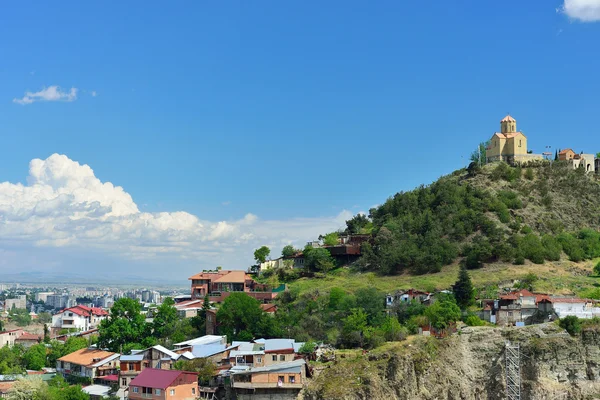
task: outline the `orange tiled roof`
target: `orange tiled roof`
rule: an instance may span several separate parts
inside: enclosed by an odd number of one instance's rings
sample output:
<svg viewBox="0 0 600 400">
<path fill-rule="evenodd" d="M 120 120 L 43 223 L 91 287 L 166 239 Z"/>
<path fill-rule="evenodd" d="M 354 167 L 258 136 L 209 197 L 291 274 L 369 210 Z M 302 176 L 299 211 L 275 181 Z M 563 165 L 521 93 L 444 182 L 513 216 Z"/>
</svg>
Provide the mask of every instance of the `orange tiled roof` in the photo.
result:
<svg viewBox="0 0 600 400">
<path fill-rule="evenodd" d="M 194 275 L 187 280 L 194 280 L 205 279 L 210 280 L 213 282 L 222 282 L 243 283 L 247 280 L 253 279 L 244 271 L 224 270 L 214 272 L 202 272 Z"/>
<path fill-rule="evenodd" d="M 501 121 L 502 122 L 516 122 L 516 120 L 512 117 L 509 115 L 505 116 Z"/>
<path fill-rule="evenodd" d="M 561 150 L 558 154 L 565 154 L 570 151 L 571 152 L 575 153 L 572 149 L 568 148 L 568 149 Z"/>
<path fill-rule="evenodd" d="M 24 340 L 38 340 L 43 339 L 43 335 L 28 333 L 30 332 L 26 332 L 16 339 L 17 341 Z"/>
<path fill-rule="evenodd" d="M 86 349 L 81 349 L 69 354 L 62 357 L 57 360 L 62 361 L 84 366 L 92 365 L 98 362 L 103 359 L 107 358 L 117 353 L 115 353 L 101 350 L 84 348 Z"/>
</svg>

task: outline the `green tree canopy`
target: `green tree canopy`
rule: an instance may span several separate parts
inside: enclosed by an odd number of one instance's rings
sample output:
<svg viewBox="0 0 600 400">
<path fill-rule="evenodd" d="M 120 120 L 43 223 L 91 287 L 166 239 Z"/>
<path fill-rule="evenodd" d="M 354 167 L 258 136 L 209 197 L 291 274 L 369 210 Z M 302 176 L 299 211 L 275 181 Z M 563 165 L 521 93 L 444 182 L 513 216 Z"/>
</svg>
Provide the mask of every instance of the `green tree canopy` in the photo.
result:
<svg viewBox="0 0 600 400">
<path fill-rule="evenodd" d="M 174 306 L 175 302 L 171 297 L 167 297 L 158 308 L 152 323 L 152 332 L 154 337 L 159 338 L 165 338 L 169 337 L 173 334 L 178 318 L 178 314 L 176 309 Z"/>
<path fill-rule="evenodd" d="M 329 246 L 333 246 L 338 245 L 339 241 L 339 235 L 337 232 L 333 232 L 327 234 L 322 237 L 323 243 L 324 245 Z"/>
<path fill-rule="evenodd" d="M 319 271 L 326 272 L 334 268 L 335 264 L 333 259 L 330 253 L 327 249 L 318 247 L 314 247 L 308 244 L 304 249 L 303 253 L 305 261 L 304 264 L 306 269 L 313 271 Z"/>
<path fill-rule="evenodd" d="M 121 298 L 114 303 L 111 309 L 109 318 L 102 321 L 99 327 L 99 333 L 98 346 L 116 352 L 120 352 L 123 347 L 128 344 L 141 344 L 144 348 L 146 344 L 150 344 L 149 339 L 150 333 L 145 321 L 145 317 L 140 313 L 141 307 L 138 301 L 127 298 Z"/>
<path fill-rule="evenodd" d="M 259 301 L 242 292 L 234 292 L 226 297 L 218 311 L 216 317 L 219 325 L 219 329 L 222 334 L 226 334 L 229 340 L 249 340 L 255 337 L 270 337 L 272 334 L 272 318 L 266 315 L 260 305 Z"/>
<path fill-rule="evenodd" d="M 298 251 L 291 245 L 287 245 L 283 247 L 282 252 L 282 257 L 293 257 Z"/>
<path fill-rule="evenodd" d="M 474 289 L 469 273 L 464 265 L 460 267 L 458 279 L 452 287 L 454 296 L 459 307 L 465 309 L 474 303 L 475 298 L 474 293 Z"/>
<path fill-rule="evenodd" d="M 30 347 L 26 350 L 23 356 L 23 360 L 25 364 L 27 369 L 39 371 L 46 366 L 46 346 L 43 344 L 38 344 Z"/>
<path fill-rule="evenodd" d="M 431 306 L 427 307 L 425 311 L 425 315 L 429 320 L 433 327 L 440 330 L 448 328 L 453 323 L 461 319 L 461 311 L 456 303 L 448 299 L 443 299 L 434 302 Z"/>
<path fill-rule="evenodd" d="M 182 360 L 175 362 L 173 366 L 175 370 L 194 372 L 198 373 L 198 378 L 201 383 L 208 382 L 212 377 L 213 378 L 216 372 L 216 367 L 210 359 L 206 358 L 198 358 L 191 360 Z"/>
<path fill-rule="evenodd" d="M 259 247 L 261 248 L 255 250 L 254 255 L 255 261 L 260 264 L 265 262 L 270 253 L 270 249 L 266 246 Z"/>
<path fill-rule="evenodd" d="M 366 215 L 361 213 L 356 215 L 352 218 L 346 221 L 346 232 L 352 234 L 365 234 L 369 233 L 372 229 L 372 223 Z"/>
</svg>

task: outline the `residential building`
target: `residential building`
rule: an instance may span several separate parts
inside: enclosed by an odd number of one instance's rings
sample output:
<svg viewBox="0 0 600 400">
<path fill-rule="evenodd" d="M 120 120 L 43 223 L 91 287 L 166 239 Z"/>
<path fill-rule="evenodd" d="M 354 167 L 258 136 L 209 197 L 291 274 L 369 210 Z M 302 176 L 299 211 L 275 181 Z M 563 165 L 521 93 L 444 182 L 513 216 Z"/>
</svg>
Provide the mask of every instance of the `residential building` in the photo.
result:
<svg viewBox="0 0 600 400">
<path fill-rule="evenodd" d="M 558 159 L 562 161 L 565 161 L 572 160 L 576 154 L 573 150 L 569 148 L 570 149 L 564 149 L 558 152 Z"/>
<path fill-rule="evenodd" d="M 1 348 L 7 345 L 9 346 L 13 346 L 18 338 L 26 333 L 23 329 L 13 329 L 15 330 L 10 330 L 2 332 L 0 332 L 0 348 Z"/>
<path fill-rule="evenodd" d="M 487 162 L 505 161 L 510 164 L 520 163 L 535 160 L 542 160 L 544 156 L 536 154 L 529 154 L 527 144 L 527 137 L 521 132 L 517 130 L 516 119 L 508 115 L 500 121 L 500 132 L 495 132 L 489 141 L 489 145 L 486 150 L 486 154 Z"/>
<path fill-rule="evenodd" d="M 28 332 L 24 332 L 23 334 L 16 338 L 15 343 L 16 344 L 22 345 L 24 348 L 28 348 L 34 345 L 38 344 L 42 342 L 44 338 L 44 336 L 39 334 L 33 334 Z"/>
<path fill-rule="evenodd" d="M 203 309 L 204 299 L 197 299 L 195 300 L 188 300 L 177 303 L 174 306 L 176 309 L 180 318 L 191 318 L 197 316 L 199 311 Z"/>
<path fill-rule="evenodd" d="M 551 299 L 553 309 L 559 319 L 568 316 L 575 316 L 581 319 L 590 319 L 596 317 L 600 317 L 600 308 L 595 306 L 593 301 L 588 299 L 557 297 L 552 296 Z"/>
<path fill-rule="evenodd" d="M 46 305 L 53 307 L 55 309 L 62 309 L 76 305 L 76 299 L 72 296 L 64 294 L 55 294 L 46 296 Z"/>
<path fill-rule="evenodd" d="M 433 295 L 430 293 L 413 289 L 409 289 L 407 290 L 399 290 L 394 293 L 388 294 L 386 296 L 386 307 L 390 308 L 400 303 L 405 303 L 413 301 L 417 301 L 421 303 L 427 303 L 431 301 Z"/>
<path fill-rule="evenodd" d="M 196 373 L 183 371 L 156 369 L 149 368 L 144 370 L 135 378 L 131 381 L 128 395 L 130 400 L 152 399 L 161 400 L 196 400 L 199 395 L 198 378 Z"/>
<path fill-rule="evenodd" d="M 27 304 L 26 295 L 19 295 L 15 298 L 5 299 L 4 306 L 5 310 L 9 311 L 13 308 L 20 309 L 25 309 L 27 308 Z"/>
<path fill-rule="evenodd" d="M 280 363 L 293 361 L 297 358 L 297 354 L 299 350 L 304 343 L 296 342 L 292 339 L 259 339 L 252 342 L 233 342 L 231 347 L 234 348 L 229 352 L 230 364 L 239 367 L 262 367 Z"/>
<path fill-rule="evenodd" d="M 496 323 L 500 325 L 511 325 L 519 323 L 527 324 L 532 322 L 529 320 L 537 313 L 538 309 L 536 300 L 537 296 L 529 291 L 524 289 L 518 291 L 509 293 L 501 296 L 498 305 L 498 309 L 496 312 Z"/>
<path fill-rule="evenodd" d="M 50 295 L 54 295 L 54 292 L 39 292 L 35 293 L 35 301 L 41 301 L 45 303 L 47 302 L 47 297 Z"/>
<path fill-rule="evenodd" d="M 256 299 L 262 302 L 270 302 L 276 297 L 278 293 L 267 289 L 267 285 L 260 284 L 255 282 L 250 275 L 243 271 L 222 270 L 218 271 L 204 271 L 189 278 L 191 281 L 191 295 L 192 299 L 203 299 L 207 293 L 211 302 L 220 303 L 230 294 L 234 292 L 243 292 Z"/>
<path fill-rule="evenodd" d="M 146 369 L 157 369 L 168 370 L 172 368 L 173 363 L 179 359 L 180 355 L 160 345 L 158 345 L 142 350 L 132 350 L 132 355 L 120 355 L 120 361 L 119 384 L 122 389 L 130 386 L 132 380 Z"/>
<path fill-rule="evenodd" d="M 89 307 L 81 305 L 77 305 L 60 311 L 53 315 L 52 320 L 51 332 L 55 334 L 64 329 L 74 329 L 80 331 L 86 331 L 95 329 L 99 326 L 100 322 L 108 317 L 109 313 L 101 308 Z"/>
<path fill-rule="evenodd" d="M 575 169 L 582 168 L 584 169 L 586 173 L 595 173 L 596 170 L 595 155 L 591 154 L 586 154 L 580 153 L 582 154 L 575 154 L 572 159 L 569 160 L 570 165 Z"/>
<path fill-rule="evenodd" d="M 272 398 L 271 396 L 284 399 L 286 398 L 295 399 L 302 388 L 309 372 L 304 358 L 292 361 L 265 366 L 231 371 L 231 384 L 235 391 L 238 400 L 252 400 L 258 398 Z"/>
<path fill-rule="evenodd" d="M 57 373 L 62 374 L 66 379 L 70 376 L 79 377 L 86 377 L 92 379 L 92 381 L 101 380 L 116 380 L 117 375 L 120 364 L 119 360 L 120 354 L 92 348 L 84 348 L 76 351 L 62 357 L 57 360 Z"/>
</svg>

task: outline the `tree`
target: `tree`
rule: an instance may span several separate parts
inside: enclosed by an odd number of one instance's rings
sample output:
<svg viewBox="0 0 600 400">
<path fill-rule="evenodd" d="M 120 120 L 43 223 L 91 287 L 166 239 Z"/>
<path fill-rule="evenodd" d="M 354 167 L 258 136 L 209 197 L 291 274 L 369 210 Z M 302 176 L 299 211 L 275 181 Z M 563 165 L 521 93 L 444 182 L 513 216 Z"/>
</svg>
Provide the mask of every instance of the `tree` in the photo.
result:
<svg viewBox="0 0 600 400">
<path fill-rule="evenodd" d="M 4 321 L 0 320 L 0 332 L 3 332 L 4 330 L 3 322 Z"/>
<path fill-rule="evenodd" d="M 562 318 L 559 322 L 559 326 L 567 331 L 571 336 L 575 336 L 579 334 L 581 331 L 581 321 L 575 316 L 568 316 L 564 318 Z"/>
<path fill-rule="evenodd" d="M 333 259 L 330 253 L 327 249 L 318 247 L 314 247 L 308 244 L 304 249 L 303 253 L 305 261 L 304 265 L 308 270 L 315 271 L 319 271 L 326 272 L 334 268 L 335 264 Z"/>
<path fill-rule="evenodd" d="M 364 214 L 361 213 L 356 215 L 351 219 L 346 221 L 346 232 L 350 234 L 354 234 L 369 233 L 372 229 L 372 224 L 368 217 Z"/>
<path fill-rule="evenodd" d="M 263 246 L 258 249 L 255 250 L 254 255 L 254 259 L 255 259 L 257 263 L 261 264 L 265 262 L 270 253 L 270 249 L 266 246 Z"/>
<path fill-rule="evenodd" d="M 457 304 L 463 309 L 467 308 L 474 303 L 474 288 L 469 274 L 465 266 L 461 266 L 459 272 L 458 279 L 453 286 L 453 293 Z"/>
<path fill-rule="evenodd" d="M 282 257 L 286 258 L 293 257 L 298 251 L 291 245 L 286 245 L 282 250 Z"/>
<path fill-rule="evenodd" d="M 35 377 L 30 378 L 18 378 L 10 389 L 7 394 L 6 399 L 11 400 L 30 400 L 38 398 L 48 398 L 48 389 L 47 384 L 43 382 L 41 378 Z"/>
<path fill-rule="evenodd" d="M 40 312 L 38 315 L 37 322 L 44 324 L 53 322 L 52 321 L 52 315 L 48 312 Z"/>
<path fill-rule="evenodd" d="M 333 232 L 327 234 L 323 236 L 323 244 L 326 246 L 334 246 L 339 244 L 339 236 L 337 232 Z"/>
<path fill-rule="evenodd" d="M 171 297 L 167 297 L 159 307 L 152 323 L 152 333 L 157 338 L 168 338 L 174 331 L 175 325 L 178 319 L 178 312 L 174 306 L 175 302 Z"/>
<path fill-rule="evenodd" d="M 122 347 L 128 344 L 141 344 L 148 343 L 149 331 L 145 321 L 145 317 L 140 313 L 141 307 L 138 301 L 127 298 L 121 298 L 114 303 L 111 309 L 109 318 L 102 321 L 99 327 L 99 333 L 98 346 L 116 352 L 120 352 Z"/>
<path fill-rule="evenodd" d="M 487 142 L 482 142 L 478 145 L 477 150 L 473 151 L 470 156 L 470 161 L 478 163 L 480 165 L 484 165 L 487 163 L 486 150 L 489 145 L 489 141 Z"/>
<path fill-rule="evenodd" d="M 461 311 L 457 304 L 448 299 L 442 299 L 435 302 L 425 310 L 425 315 L 429 320 L 432 326 L 438 330 L 442 330 L 448 328 L 453 323 L 461 319 Z"/>
<path fill-rule="evenodd" d="M 22 361 L 24 350 L 21 345 L 15 345 L 11 347 L 7 346 L 0 348 L 0 375 L 5 375 L 20 374 L 25 372 L 24 366 L 22 365 Z"/>
<path fill-rule="evenodd" d="M 9 316 L 11 320 L 21 327 L 28 326 L 31 322 L 31 317 L 27 309 L 23 309 L 13 308 L 10 312 Z"/>
<path fill-rule="evenodd" d="M 268 336 L 270 332 L 261 332 L 261 326 L 268 317 L 261 308 L 259 301 L 242 292 L 234 292 L 226 297 L 218 311 L 216 316 L 221 333 L 226 334 L 229 340 L 248 340 L 252 339 L 256 336 Z"/>
<path fill-rule="evenodd" d="M 192 360 L 184 360 L 178 361 L 174 363 L 173 368 L 177 370 L 184 371 L 194 372 L 198 373 L 198 378 L 199 382 L 204 383 L 209 382 L 211 378 L 213 378 L 216 372 L 216 367 L 210 359 L 206 358 L 196 358 Z"/>
<path fill-rule="evenodd" d="M 367 315 L 367 321 L 370 326 L 377 326 L 384 322 L 385 302 L 385 295 L 373 287 L 368 288 L 363 288 L 356 291 L 356 305 L 362 309 Z"/>
<path fill-rule="evenodd" d="M 593 271 L 596 276 L 600 276 L 600 261 L 594 266 Z"/>
<path fill-rule="evenodd" d="M 355 346 L 363 347 L 365 332 L 368 328 L 367 319 L 367 314 L 360 308 L 351 309 L 351 314 L 343 319 L 342 337 L 341 335 L 342 344 L 348 347 L 357 347 Z"/>
<path fill-rule="evenodd" d="M 23 356 L 23 360 L 27 369 L 39 371 L 46 366 L 46 346 L 43 344 L 38 344 L 30 347 L 26 350 Z"/>
</svg>

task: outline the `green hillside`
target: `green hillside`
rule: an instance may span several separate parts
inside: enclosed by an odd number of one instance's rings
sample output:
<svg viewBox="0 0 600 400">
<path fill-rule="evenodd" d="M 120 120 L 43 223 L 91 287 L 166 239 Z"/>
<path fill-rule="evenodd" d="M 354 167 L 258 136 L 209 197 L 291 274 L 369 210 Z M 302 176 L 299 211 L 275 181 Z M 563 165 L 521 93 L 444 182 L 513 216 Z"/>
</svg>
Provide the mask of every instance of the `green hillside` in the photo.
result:
<svg viewBox="0 0 600 400">
<path fill-rule="evenodd" d="M 572 169 L 564 162 L 540 162 L 522 167 L 511 167 L 504 163 L 494 163 L 480 168 L 472 165 L 469 169 L 457 171 L 427 186 L 422 186 L 410 192 L 398 193 L 379 207 L 370 211 L 373 240 L 363 246 L 363 256 L 357 264 L 360 271 L 372 271 L 382 275 L 412 274 L 417 275 L 440 272 L 444 266 L 464 262 L 469 269 L 477 269 L 495 263 L 521 265 L 527 262 L 538 264 L 568 260 L 578 262 L 600 257 L 600 186 L 595 175 Z"/>
</svg>

